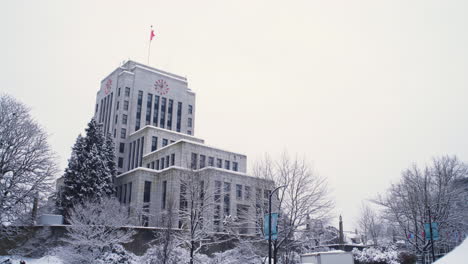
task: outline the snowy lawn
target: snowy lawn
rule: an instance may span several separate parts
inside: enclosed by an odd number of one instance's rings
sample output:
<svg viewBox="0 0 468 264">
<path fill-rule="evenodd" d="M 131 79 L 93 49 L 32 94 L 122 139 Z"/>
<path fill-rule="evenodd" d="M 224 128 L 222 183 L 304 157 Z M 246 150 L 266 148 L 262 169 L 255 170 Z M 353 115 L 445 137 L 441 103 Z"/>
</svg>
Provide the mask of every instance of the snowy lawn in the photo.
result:
<svg viewBox="0 0 468 264">
<path fill-rule="evenodd" d="M 0 256 L 0 263 L 2 263 L 7 259 L 13 260 L 12 261 L 12 263 L 15 264 L 19 264 L 20 261 L 23 260 L 27 263 L 25 264 L 63 264 L 57 257 L 53 256 L 48 257 L 48 256 L 43 257 L 39 259 L 27 258 L 22 258 L 15 256 Z"/>
<path fill-rule="evenodd" d="M 436 264 L 459 264 L 468 263 L 467 261 L 468 257 L 468 239 L 467 237 L 460 245 L 443 257 L 435 262 L 433 263 Z"/>
</svg>

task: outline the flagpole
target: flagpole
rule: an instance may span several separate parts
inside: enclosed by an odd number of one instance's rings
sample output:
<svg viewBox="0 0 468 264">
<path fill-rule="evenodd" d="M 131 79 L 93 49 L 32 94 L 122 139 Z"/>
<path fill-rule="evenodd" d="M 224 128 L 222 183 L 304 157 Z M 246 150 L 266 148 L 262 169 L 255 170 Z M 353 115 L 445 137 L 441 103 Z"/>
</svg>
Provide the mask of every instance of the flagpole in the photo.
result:
<svg viewBox="0 0 468 264">
<path fill-rule="evenodd" d="M 149 67 L 150 54 L 151 40 L 149 41 L 148 52 L 147 64 Z"/>
<path fill-rule="evenodd" d="M 150 54 L 151 42 L 154 36 L 153 26 L 151 24 L 150 37 L 148 48 L 148 54 L 147 63 L 149 66 L 150 60 Z"/>
</svg>

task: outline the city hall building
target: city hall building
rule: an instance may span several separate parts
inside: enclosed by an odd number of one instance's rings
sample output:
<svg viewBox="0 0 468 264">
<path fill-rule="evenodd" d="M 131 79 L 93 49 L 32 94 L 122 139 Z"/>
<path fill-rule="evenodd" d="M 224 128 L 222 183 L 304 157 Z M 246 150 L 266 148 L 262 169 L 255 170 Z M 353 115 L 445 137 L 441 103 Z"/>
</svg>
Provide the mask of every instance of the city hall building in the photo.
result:
<svg viewBox="0 0 468 264">
<path fill-rule="evenodd" d="M 205 225 L 209 225 L 213 231 L 223 231 L 223 220 L 228 216 L 237 221 L 261 217 L 263 213 L 258 210 L 264 207 L 274 182 L 247 175 L 247 157 L 242 154 L 216 148 L 205 144 L 203 139 L 195 137 L 196 94 L 188 87 L 187 78 L 132 61 L 127 61 L 102 80 L 100 89 L 97 93 L 94 118 L 103 125 L 104 131 L 113 134 L 118 175 L 115 180 L 117 196 L 123 204 L 128 204 L 135 214 L 142 213 L 141 224 L 147 226 L 161 226 L 168 211 L 181 211 L 187 207 L 188 180 L 197 177 L 197 185 L 204 190 L 203 202 L 211 204 L 211 209 L 204 212 Z M 252 221 L 244 221 L 239 233 L 253 233 L 256 228 Z M 174 214 L 173 227 L 183 227 L 184 224 L 179 214 Z"/>
</svg>

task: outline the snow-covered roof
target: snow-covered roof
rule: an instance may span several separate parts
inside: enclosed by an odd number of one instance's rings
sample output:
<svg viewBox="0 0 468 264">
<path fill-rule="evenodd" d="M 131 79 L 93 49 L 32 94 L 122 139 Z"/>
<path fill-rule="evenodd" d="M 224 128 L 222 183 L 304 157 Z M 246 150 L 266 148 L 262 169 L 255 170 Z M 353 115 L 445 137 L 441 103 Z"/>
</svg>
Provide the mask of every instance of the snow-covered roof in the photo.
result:
<svg viewBox="0 0 468 264">
<path fill-rule="evenodd" d="M 150 125 L 145 125 L 144 127 L 136 131 L 132 132 L 129 136 L 130 137 L 137 134 L 143 133 L 143 131 L 145 131 L 149 129 L 157 130 L 161 130 L 161 131 L 185 137 L 190 138 L 195 140 L 204 141 L 203 139 L 190 135 L 183 133 L 170 130 Z"/>
<path fill-rule="evenodd" d="M 314 256 L 318 255 L 333 254 L 341 254 L 346 252 L 342 250 L 332 250 L 330 251 L 319 252 L 307 253 L 301 255 L 304 256 Z"/>
<path fill-rule="evenodd" d="M 214 167 L 208 166 L 201 169 L 195 170 L 189 169 L 184 167 L 176 166 L 171 166 L 161 170 L 157 170 L 144 167 L 138 167 L 128 171 L 116 176 L 116 178 L 122 177 L 135 172 L 138 171 L 142 171 L 154 173 L 159 173 L 175 169 L 180 170 L 186 171 L 201 172 L 209 170 L 219 171 L 222 172 L 243 177 L 253 178 L 258 180 L 258 179 L 267 181 L 271 181 L 269 180 L 268 180 L 252 176 L 242 172 L 238 172 L 221 168 Z"/>
<path fill-rule="evenodd" d="M 174 146 L 177 144 L 184 143 L 201 146 L 203 147 L 217 150 L 232 154 L 239 156 L 245 157 L 246 159 L 246 155 L 222 149 L 202 143 L 184 139 L 180 139 L 175 142 L 167 145 L 152 152 L 143 155 L 143 158 L 145 158 L 149 156 L 157 153 L 167 148 L 169 148 Z"/>
</svg>

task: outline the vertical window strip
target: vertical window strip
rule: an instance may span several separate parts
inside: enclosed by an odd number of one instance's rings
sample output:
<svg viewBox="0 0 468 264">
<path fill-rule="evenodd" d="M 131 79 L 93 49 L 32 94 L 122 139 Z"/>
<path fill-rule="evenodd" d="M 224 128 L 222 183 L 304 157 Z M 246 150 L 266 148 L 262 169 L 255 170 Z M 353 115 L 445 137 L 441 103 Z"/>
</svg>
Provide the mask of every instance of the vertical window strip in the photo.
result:
<svg viewBox="0 0 468 264">
<path fill-rule="evenodd" d="M 153 122 L 153 126 L 158 127 L 158 121 L 159 105 L 159 96 L 155 95 L 154 106 Z"/>
<path fill-rule="evenodd" d="M 135 164 L 134 162 L 135 158 L 135 149 L 136 143 L 137 142 L 133 141 L 132 148 L 132 156 L 131 169 L 135 168 L 134 167 L 134 163 Z"/>
<path fill-rule="evenodd" d="M 110 97 L 108 105 L 108 110 L 107 129 L 105 131 L 107 134 L 110 130 L 111 124 L 111 117 L 112 107 L 113 97 L 113 93 L 111 93 L 109 97 Z"/>
<path fill-rule="evenodd" d="M 148 93 L 147 97 L 147 101 L 146 118 L 146 125 L 150 125 L 151 123 L 152 106 L 153 95 L 150 93 Z"/>
<path fill-rule="evenodd" d="M 177 132 L 181 132 L 181 122 L 182 106 L 182 102 L 178 102 L 177 112 L 176 129 Z"/>
<path fill-rule="evenodd" d="M 165 121 L 166 105 L 166 98 L 162 97 L 161 100 L 161 109 L 160 126 L 161 128 L 165 128 Z"/>
<path fill-rule="evenodd" d="M 135 131 L 139 130 L 140 129 L 141 117 L 142 104 L 143 96 L 143 91 L 138 91 L 137 107 L 136 116 L 135 127 Z"/>
<path fill-rule="evenodd" d="M 140 159 L 139 166 L 142 166 L 142 159 L 143 153 L 144 141 L 144 137 L 142 137 L 141 140 L 140 150 L 139 159 Z"/>
<path fill-rule="evenodd" d="M 168 104 L 167 121 L 167 129 L 172 130 L 172 121 L 173 105 L 173 100 L 171 99 L 170 98 Z"/>
<path fill-rule="evenodd" d="M 131 161 L 131 156 L 132 144 L 130 141 L 128 149 L 128 163 L 127 170 L 129 170 L 132 168 L 130 167 Z"/>
</svg>

